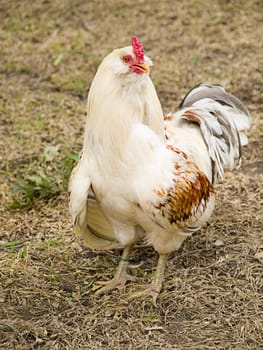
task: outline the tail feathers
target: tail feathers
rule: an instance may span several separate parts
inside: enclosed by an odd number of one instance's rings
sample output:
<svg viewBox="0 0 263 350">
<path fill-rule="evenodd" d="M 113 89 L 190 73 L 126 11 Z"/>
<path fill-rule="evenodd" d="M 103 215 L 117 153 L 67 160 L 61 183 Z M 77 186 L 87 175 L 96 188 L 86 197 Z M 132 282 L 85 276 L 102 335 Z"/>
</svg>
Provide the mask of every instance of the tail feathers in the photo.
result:
<svg viewBox="0 0 263 350">
<path fill-rule="evenodd" d="M 207 146 L 213 169 L 213 182 L 216 182 L 217 178 L 223 176 L 225 169 L 233 169 L 235 159 L 240 158 L 241 154 L 241 147 L 249 142 L 245 133 L 250 127 L 250 115 L 248 111 L 241 101 L 234 96 L 228 93 L 220 86 L 205 84 L 201 84 L 191 90 L 184 98 L 179 107 L 180 109 L 174 116 L 177 121 L 177 126 L 180 119 L 198 124 L 204 140 Z"/>
<path fill-rule="evenodd" d="M 220 104 L 229 106 L 238 110 L 243 114 L 247 116 L 250 121 L 250 115 L 247 109 L 243 104 L 238 98 L 231 94 L 226 92 L 222 86 L 213 84 L 214 85 L 207 83 L 203 83 L 196 86 L 190 90 L 179 105 L 179 110 L 185 107 L 192 106 L 196 102 L 206 98 L 208 98 L 220 103 Z"/>
</svg>

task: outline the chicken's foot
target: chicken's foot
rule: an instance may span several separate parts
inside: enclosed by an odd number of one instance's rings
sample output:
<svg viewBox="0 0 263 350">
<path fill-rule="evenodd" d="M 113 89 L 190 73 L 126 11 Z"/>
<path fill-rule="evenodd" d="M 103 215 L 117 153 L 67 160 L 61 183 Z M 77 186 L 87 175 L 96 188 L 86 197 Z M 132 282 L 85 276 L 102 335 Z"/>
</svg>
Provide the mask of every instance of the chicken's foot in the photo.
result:
<svg viewBox="0 0 263 350">
<path fill-rule="evenodd" d="M 129 299 L 140 298 L 140 297 L 151 296 L 154 306 L 157 306 L 157 299 L 160 292 L 161 291 L 164 278 L 164 274 L 168 257 L 168 255 L 166 254 L 160 254 L 159 257 L 155 275 L 151 284 L 141 291 L 135 293 L 129 297 Z"/>
<path fill-rule="evenodd" d="M 99 281 L 95 283 L 99 286 L 95 286 L 96 294 L 101 294 L 106 293 L 114 289 L 120 289 L 124 287 L 127 281 L 132 281 L 136 280 L 136 276 L 132 276 L 127 273 L 127 269 L 129 264 L 129 258 L 132 248 L 132 246 L 128 246 L 123 249 L 122 256 L 120 257 L 120 261 L 114 276 L 112 280 L 108 281 Z M 102 285 L 105 287 L 100 287 Z"/>
</svg>

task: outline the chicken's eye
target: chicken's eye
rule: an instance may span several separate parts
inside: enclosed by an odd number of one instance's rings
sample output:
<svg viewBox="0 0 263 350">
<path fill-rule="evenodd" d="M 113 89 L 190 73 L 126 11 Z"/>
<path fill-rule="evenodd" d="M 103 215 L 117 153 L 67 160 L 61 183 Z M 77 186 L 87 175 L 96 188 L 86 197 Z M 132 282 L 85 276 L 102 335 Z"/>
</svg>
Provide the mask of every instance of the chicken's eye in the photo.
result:
<svg viewBox="0 0 263 350">
<path fill-rule="evenodd" d="M 129 63 L 130 61 L 130 56 L 124 56 L 123 55 L 122 60 L 124 63 Z"/>
</svg>

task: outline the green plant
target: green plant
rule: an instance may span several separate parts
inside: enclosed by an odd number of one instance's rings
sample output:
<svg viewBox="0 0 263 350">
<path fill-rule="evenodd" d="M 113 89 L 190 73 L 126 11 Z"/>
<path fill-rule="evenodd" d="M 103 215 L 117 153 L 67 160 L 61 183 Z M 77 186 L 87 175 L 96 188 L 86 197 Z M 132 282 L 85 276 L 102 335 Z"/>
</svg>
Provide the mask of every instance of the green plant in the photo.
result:
<svg viewBox="0 0 263 350">
<path fill-rule="evenodd" d="M 79 158 L 78 153 L 71 152 L 65 156 L 60 155 L 60 145 L 52 146 L 46 147 L 42 156 L 39 160 L 34 170 L 28 170 L 28 172 L 19 176 L 11 185 L 11 193 L 13 202 L 11 204 L 10 208 L 14 209 L 27 207 L 31 207 L 36 199 L 47 200 L 56 197 L 67 190 L 69 176 L 75 163 Z"/>
</svg>

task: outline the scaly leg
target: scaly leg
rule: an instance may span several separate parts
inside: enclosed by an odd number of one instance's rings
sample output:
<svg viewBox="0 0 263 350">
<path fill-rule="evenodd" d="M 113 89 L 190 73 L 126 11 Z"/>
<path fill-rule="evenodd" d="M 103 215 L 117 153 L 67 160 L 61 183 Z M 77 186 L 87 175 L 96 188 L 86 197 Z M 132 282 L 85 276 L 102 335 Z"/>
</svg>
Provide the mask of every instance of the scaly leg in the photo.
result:
<svg viewBox="0 0 263 350">
<path fill-rule="evenodd" d="M 129 298 L 132 299 L 136 298 L 138 297 L 151 295 L 152 299 L 154 305 L 157 306 L 156 302 L 159 294 L 162 288 L 162 286 L 164 278 L 164 274 L 168 257 L 168 255 L 166 254 L 160 254 L 159 257 L 155 275 L 151 284 L 145 289 L 141 291 L 135 293 Z"/>
<path fill-rule="evenodd" d="M 133 246 L 128 246 L 123 249 L 123 250 L 118 267 L 112 280 L 108 281 L 100 281 L 95 284 L 102 285 L 104 285 L 104 287 L 97 287 L 99 288 L 98 290 L 95 286 L 96 292 L 96 294 L 100 294 L 105 293 L 117 288 L 119 289 L 124 287 L 127 281 L 132 280 L 132 281 L 136 279 L 136 277 L 132 276 L 127 273 L 127 269 L 129 262 L 129 257 Z"/>
</svg>

